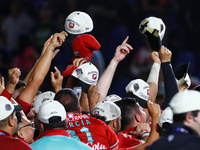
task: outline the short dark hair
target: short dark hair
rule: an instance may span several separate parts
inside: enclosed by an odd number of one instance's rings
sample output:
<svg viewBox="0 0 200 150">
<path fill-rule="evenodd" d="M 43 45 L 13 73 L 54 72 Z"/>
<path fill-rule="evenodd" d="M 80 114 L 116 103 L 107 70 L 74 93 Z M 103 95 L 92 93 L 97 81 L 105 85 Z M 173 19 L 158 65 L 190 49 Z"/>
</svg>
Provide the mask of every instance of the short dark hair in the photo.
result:
<svg viewBox="0 0 200 150">
<path fill-rule="evenodd" d="M 65 131 L 66 127 L 66 120 L 62 121 L 54 121 L 59 119 L 58 118 L 56 115 L 55 117 L 51 117 L 51 120 L 55 120 L 50 123 L 49 124 L 41 122 L 41 121 L 39 122 L 43 124 L 45 132 L 47 130 L 61 129 L 64 129 Z"/>
<path fill-rule="evenodd" d="M 124 130 L 126 125 L 128 125 L 133 121 L 132 117 L 133 119 L 133 115 L 134 117 L 137 113 L 140 114 L 139 106 L 136 101 L 135 98 L 129 97 L 125 98 L 122 99 L 122 100 L 115 102 L 119 107 L 121 110 L 121 118 L 122 116 L 121 123 L 121 129 Z"/>
<path fill-rule="evenodd" d="M 175 114 L 173 116 L 173 121 L 179 123 L 183 123 L 185 121 L 186 117 L 186 115 L 188 112 L 187 113 Z M 193 117 L 197 117 L 199 110 L 194 110 L 196 111 L 191 111 L 191 112 L 193 116 Z"/>
<path fill-rule="evenodd" d="M 161 125 L 163 126 L 161 128 L 158 124 L 158 131 L 160 136 L 166 135 L 165 134 L 167 131 L 167 129 L 168 131 L 171 125 L 169 122 L 165 122 Z"/>
<path fill-rule="evenodd" d="M 56 94 L 54 98 L 54 100 L 56 100 L 60 102 L 65 108 L 66 112 L 74 112 L 78 110 L 80 106 L 78 97 L 74 90 L 73 90 L 69 88 L 65 88 L 61 90 L 57 93 Z"/>
</svg>

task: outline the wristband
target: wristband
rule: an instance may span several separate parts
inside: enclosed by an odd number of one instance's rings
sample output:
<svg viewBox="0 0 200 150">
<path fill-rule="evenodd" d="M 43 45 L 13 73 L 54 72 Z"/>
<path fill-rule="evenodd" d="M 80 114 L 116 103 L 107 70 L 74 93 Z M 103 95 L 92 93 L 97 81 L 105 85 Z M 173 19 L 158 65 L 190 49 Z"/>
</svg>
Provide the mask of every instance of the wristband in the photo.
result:
<svg viewBox="0 0 200 150">
<path fill-rule="evenodd" d="M 151 133 L 147 130 L 142 130 L 139 134 L 141 138 L 151 135 L 149 134 Z"/>
<path fill-rule="evenodd" d="M 153 63 L 153 64 L 150 71 L 147 81 L 149 83 L 153 83 L 157 85 L 158 85 L 159 74 L 160 70 L 160 64 L 156 63 Z"/>
</svg>

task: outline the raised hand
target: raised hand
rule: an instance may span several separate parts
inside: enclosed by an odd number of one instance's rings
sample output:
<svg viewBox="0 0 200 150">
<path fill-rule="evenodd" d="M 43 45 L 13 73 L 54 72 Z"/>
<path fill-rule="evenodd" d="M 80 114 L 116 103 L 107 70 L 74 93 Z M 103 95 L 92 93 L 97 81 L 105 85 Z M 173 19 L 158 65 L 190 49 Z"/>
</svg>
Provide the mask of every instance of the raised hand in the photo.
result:
<svg viewBox="0 0 200 150">
<path fill-rule="evenodd" d="M 161 46 L 161 48 L 158 53 L 159 55 L 159 57 L 162 63 L 171 61 L 172 54 L 170 50 L 163 46 Z"/>
<path fill-rule="evenodd" d="M 133 49 L 127 42 L 129 38 L 129 37 L 128 35 L 124 41 L 123 41 L 121 45 L 119 45 L 116 49 L 115 54 L 113 59 L 117 61 L 118 62 L 122 61 L 126 56 L 126 55 L 131 52 L 129 51 Z"/>
<path fill-rule="evenodd" d="M 41 54 L 41 57 L 45 52 L 50 43 L 50 42 L 53 37 L 53 36 L 52 34 L 46 42 L 45 41 Z"/>
<path fill-rule="evenodd" d="M 13 68 L 8 70 L 9 78 L 9 83 L 12 84 L 16 85 L 18 83 L 20 75 L 21 75 L 21 73 L 20 69 L 16 68 Z"/>
<path fill-rule="evenodd" d="M 154 103 L 149 100 L 147 102 L 148 111 L 151 117 L 154 118 L 159 118 L 161 111 L 160 106 L 158 104 Z"/>
<path fill-rule="evenodd" d="M 154 51 L 150 54 L 150 56 L 149 57 L 152 63 L 156 63 L 161 64 L 161 63 L 158 52 Z"/>
<path fill-rule="evenodd" d="M 51 82 L 53 87 L 55 91 L 56 94 L 59 90 L 63 89 L 62 88 L 63 77 L 60 72 L 57 68 L 58 67 L 54 67 L 55 70 L 54 74 L 52 71 L 51 74 Z"/>
<path fill-rule="evenodd" d="M 55 48 L 60 47 L 65 40 L 68 35 L 67 32 L 63 31 L 59 33 L 55 33 L 50 41 L 50 45 L 51 45 Z"/>
<path fill-rule="evenodd" d="M 87 62 L 84 58 L 75 58 L 73 62 L 73 66 L 74 65 L 78 67 Z"/>
</svg>

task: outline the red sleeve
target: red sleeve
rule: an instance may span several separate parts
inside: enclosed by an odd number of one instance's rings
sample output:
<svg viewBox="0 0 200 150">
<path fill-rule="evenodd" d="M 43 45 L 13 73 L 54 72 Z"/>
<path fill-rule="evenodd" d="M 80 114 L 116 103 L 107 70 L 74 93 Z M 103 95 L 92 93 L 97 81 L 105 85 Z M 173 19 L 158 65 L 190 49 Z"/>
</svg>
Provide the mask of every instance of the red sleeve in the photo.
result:
<svg viewBox="0 0 200 150">
<path fill-rule="evenodd" d="M 31 105 L 25 102 L 19 98 L 19 95 L 16 99 L 18 104 L 22 105 L 24 113 L 27 114 L 29 112 Z"/>
<path fill-rule="evenodd" d="M 139 145 L 144 143 L 144 141 L 139 139 L 137 139 L 130 135 L 124 134 L 117 134 L 117 136 L 119 140 L 119 148 L 125 148 L 134 146 Z"/>
<path fill-rule="evenodd" d="M 110 127 L 106 125 L 108 134 L 108 141 L 111 149 L 115 148 L 117 145 L 118 147 L 119 141 L 116 134 Z"/>
<path fill-rule="evenodd" d="M 10 94 L 5 88 L 1 94 L 1 96 L 3 96 L 7 98 L 9 100 L 10 100 L 13 94 Z"/>
</svg>

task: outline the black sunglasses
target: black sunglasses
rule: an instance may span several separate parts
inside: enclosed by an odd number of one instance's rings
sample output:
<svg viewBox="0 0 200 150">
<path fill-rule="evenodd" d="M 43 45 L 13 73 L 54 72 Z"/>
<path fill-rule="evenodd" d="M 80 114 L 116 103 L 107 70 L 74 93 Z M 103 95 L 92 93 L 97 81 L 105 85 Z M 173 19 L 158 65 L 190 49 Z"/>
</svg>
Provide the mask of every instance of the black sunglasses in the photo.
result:
<svg viewBox="0 0 200 150">
<path fill-rule="evenodd" d="M 24 128 L 29 126 L 34 130 L 35 130 L 34 123 L 35 122 L 32 122 L 18 129 L 20 130 Z"/>
</svg>

